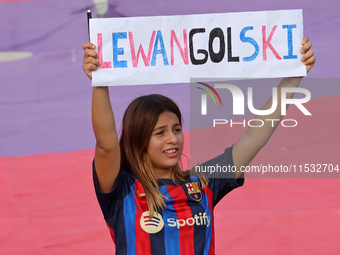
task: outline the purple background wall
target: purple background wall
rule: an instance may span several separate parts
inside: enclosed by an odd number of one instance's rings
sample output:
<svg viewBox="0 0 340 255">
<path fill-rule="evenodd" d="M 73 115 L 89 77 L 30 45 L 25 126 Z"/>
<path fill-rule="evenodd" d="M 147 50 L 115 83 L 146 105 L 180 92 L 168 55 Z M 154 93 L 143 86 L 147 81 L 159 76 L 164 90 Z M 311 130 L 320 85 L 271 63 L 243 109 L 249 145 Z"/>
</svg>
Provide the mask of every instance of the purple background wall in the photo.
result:
<svg viewBox="0 0 340 255">
<path fill-rule="evenodd" d="M 70 151 L 94 147 L 94 139 L 91 128 L 90 113 L 91 82 L 83 73 L 81 64 L 83 52 L 80 44 L 88 40 L 86 16 L 86 8 L 93 6 L 92 1 L 68 0 L 55 1 L 45 0 L 39 1 L 0 2 L 0 52 L 13 51 L 33 52 L 33 57 L 15 61 L 0 62 L 0 117 L 0 156 L 13 156 L 52 152 Z M 338 16 L 340 5 L 339 1 L 244 1 L 196 1 L 135 1 L 131 0 L 119 1 L 110 1 L 111 7 L 107 15 L 133 16 L 142 15 L 163 15 L 220 12 L 249 11 L 303 8 L 305 33 L 311 38 L 318 62 L 307 78 L 339 78 L 338 61 L 340 54 L 338 50 L 340 20 Z M 183 84 L 134 87 L 117 87 L 112 89 L 113 107 L 119 124 L 126 105 L 138 95 L 153 92 L 166 94 L 175 100 L 180 106 L 186 119 L 188 119 L 188 84 Z M 309 87 L 313 97 L 339 95 L 339 88 L 333 83 L 323 82 Z M 186 93 L 176 93 L 181 89 Z M 95 16 L 95 9 L 91 7 L 92 11 Z M 187 125 L 183 128 L 188 129 Z"/>
</svg>

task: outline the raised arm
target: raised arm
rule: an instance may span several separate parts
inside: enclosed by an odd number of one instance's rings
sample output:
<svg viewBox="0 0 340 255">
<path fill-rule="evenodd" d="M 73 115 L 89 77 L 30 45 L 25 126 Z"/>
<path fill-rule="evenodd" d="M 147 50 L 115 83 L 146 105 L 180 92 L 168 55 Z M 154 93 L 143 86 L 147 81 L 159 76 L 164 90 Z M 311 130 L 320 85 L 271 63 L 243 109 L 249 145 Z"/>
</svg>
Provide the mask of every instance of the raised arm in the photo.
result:
<svg viewBox="0 0 340 255">
<path fill-rule="evenodd" d="M 95 166 L 100 190 L 106 193 L 112 190 L 119 172 L 120 166 L 120 151 L 114 116 L 113 113 L 110 100 L 108 87 L 93 87 L 92 98 L 92 121 L 94 133 L 96 138 L 95 157 Z M 83 69 L 87 76 L 92 80 L 92 71 L 96 71 L 99 66 L 99 62 L 97 59 L 97 54 L 94 50 L 96 46 L 91 43 L 85 43 L 82 45 L 84 50 Z"/>
<path fill-rule="evenodd" d="M 234 164 L 237 170 L 236 177 L 237 178 L 242 174 L 240 170 L 240 166 L 247 166 L 252 160 L 260 150 L 269 140 L 272 135 L 282 119 L 284 115 L 281 115 L 281 89 L 285 87 L 298 87 L 303 77 L 293 77 L 291 78 L 283 78 L 279 84 L 277 92 L 278 92 L 277 107 L 275 111 L 272 114 L 263 116 L 256 116 L 255 119 L 259 119 L 263 121 L 264 125 L 260 127 L 249 127 L 243 136 L 237 141 L 233 147 L 233 158 Z M 307 73 L 312 68 L 315 62 L 314 53 L 311 47 L 312 45 L 308 37 L 304 37 L 302 41 L 301 53 L 305 53 L 301 60 L 306 65 Z M 270 98 L 261 110 L 266 110 L 271 108 L 272 104 L 272 98 Z M 289 99 L 293 98 L 295 93 L 287 93 L 285 98 Z M 280 121 L 273 121 L 273 123 L 270 121 L 265 121 L 265 119 L 279 119 Z"/>
</svg>

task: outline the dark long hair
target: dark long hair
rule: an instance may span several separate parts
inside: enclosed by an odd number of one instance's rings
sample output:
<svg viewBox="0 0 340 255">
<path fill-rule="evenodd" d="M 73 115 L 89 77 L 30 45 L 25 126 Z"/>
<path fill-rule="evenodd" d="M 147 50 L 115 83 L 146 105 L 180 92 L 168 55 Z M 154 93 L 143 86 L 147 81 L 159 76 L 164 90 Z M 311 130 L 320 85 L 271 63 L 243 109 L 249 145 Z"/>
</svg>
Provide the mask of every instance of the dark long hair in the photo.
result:
<svg viewBox="0 0 340 255">
<path fill-rule="evenodd" d="M 182 115 L 177 105 L 170 98 L 157 94 L 153 94 L 149 95 L 143 96 L 137 98 L 130 104 L 125 112 L 123 119 L 122 132 L 120 141 L 121 159 L 121 168 L 133 175 L 137 178 L 142 185 L 144 189 L 151 218 L 154 212 L 166 207 L 164 200 L 165 197 L 159 192 L 157 180 L 153 170 L 152 164 L 147 152 L 149 143 L 152 133 L 160 115 L 167 111 L 173 112 L 178 118 L 180 124 L 182 125 Z M 181 171 L 181 170 L 178 164 L 174 168 L 172 174 L 172 179 L 177 182 L 186 180 L 190 175 L 190 171 Z"/>
</svg>

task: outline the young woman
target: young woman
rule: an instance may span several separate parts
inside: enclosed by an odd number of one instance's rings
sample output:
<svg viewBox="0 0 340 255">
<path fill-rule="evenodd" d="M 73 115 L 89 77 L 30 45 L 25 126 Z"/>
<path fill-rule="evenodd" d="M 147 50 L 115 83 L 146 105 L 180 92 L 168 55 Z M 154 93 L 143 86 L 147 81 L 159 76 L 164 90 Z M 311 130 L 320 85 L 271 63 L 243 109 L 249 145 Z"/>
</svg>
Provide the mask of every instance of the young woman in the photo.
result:
<svg viewBox="0 0 340 255">
<path fill-rule="evenodd" d="M 235 166 L 237 171 L 221 178 L 199 175 L 190 175 L 190 171 L 181 171 L 178 164 L 181 156 L 184 142 L 183 138 L 181 114 L 176 104 L 169 98 L 156 94 L 139 97 L 130 104 L 125 113 L 120 141 L 117 134 L 113 112 L 111 106 L 108 87 L 93 87 L 92 112 L 93 129 L 96 137 L 96 145 L 93 166 L 94 181 L 97 197 L 116 247 L 116 254 L 214 254 L 214 235 L 213 208 L 226 194 L 235 188 L 243 185 L 243 177 L 239 167 L 247 166 L 259 151 L 267 142 L 277 127 L 278 121 L 273 128 L 271 123 L 260 128 L 249 127 L 244 135 L 231 147 L 226 149 L 224 153 L 205 163 L 207 165 L 216 165 Z M 92 80 L 92 72 L 98 68 L 99 64 L 94 44 L 89 43 L 83 43 L 84 55 L 83 68 L 88 77 Z M 255 119 L 282 119 L 280 105 L 280 88 L 285 87 L 298 87 L 302 77 L 283 78 L 278 87 L 278 106 L 275 112 L 268 116 L 256 116 Z M 306 64 L 307 72 L 313 67 L 315 61 L 309 40 L 306 36 L 302 41 L 301 53 L 305 53 L 301 60 Z M 270 98 L 263 108 L 268 110 L 271 106 Z M 291 93 L 286 96 L 291 99 L 295 94 Z"/>
</svg>

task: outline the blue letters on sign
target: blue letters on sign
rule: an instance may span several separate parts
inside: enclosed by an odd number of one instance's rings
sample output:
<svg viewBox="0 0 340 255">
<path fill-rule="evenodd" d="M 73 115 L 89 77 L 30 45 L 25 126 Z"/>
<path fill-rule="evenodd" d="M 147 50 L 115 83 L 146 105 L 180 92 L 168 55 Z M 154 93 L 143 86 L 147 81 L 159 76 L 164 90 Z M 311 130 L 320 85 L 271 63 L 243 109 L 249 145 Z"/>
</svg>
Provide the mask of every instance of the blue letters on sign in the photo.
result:
<svg viewBox="0 0 340 255">
<path fill-rule="evenodd" d="M 118 48 L 118 39 L 125 39 L 127 38 L 127 34 L 126 32 L 123 32 L 119 33 L 114 33 L 112 34 L 113 44 L 113 64 L 114 68 L 126 68 L 127 66 L 127 61 L 118 61 L 118 55 L 123 55 L 124 53 L 124 48 Z"/>
<path fill-rule="evenodd" d="M 155 43 L 152 58 L 151 65 L 154 66 L 155 66 L 156 62 L 156 58 L 157 54 L 162 54 L 163 58 L 164 65 L 169 65 L 165 49 L 162 35 L 160 30 L 158 30 L 157 33 L 155 41 Z M 160 43 L 160 49 L 158 49 L 158 43 Z"/>
<path fill-rule="evenodd" d="M 250 27 L 246 27 L 241 30 L 240 35 L 240 40 L 243 42 L 248 42 L 252 44 L 255 48 L 255 51 L 253 55 L 249 57 L 245 57 L 244 56 L 243 61 L 251 61 L 255 59 L 259 53 L 259 47 L 257 43 L 254 39 L 250 37 L 246 37 L 245 34 L 248 30 L 253 30 L 253 28 L 251 25 Z"/>
<path fill-rule="evenodd" d="M 288 37 L 288 56 L 284 56 L 284 59 L 297 59 L 297 55 L 293 55 L 293 51 L 292 36 L 292 29 L 297 27 L 295 26 L 297 25 L 283 25 L 283 29 L 287 29 Z"/>
</svg>

